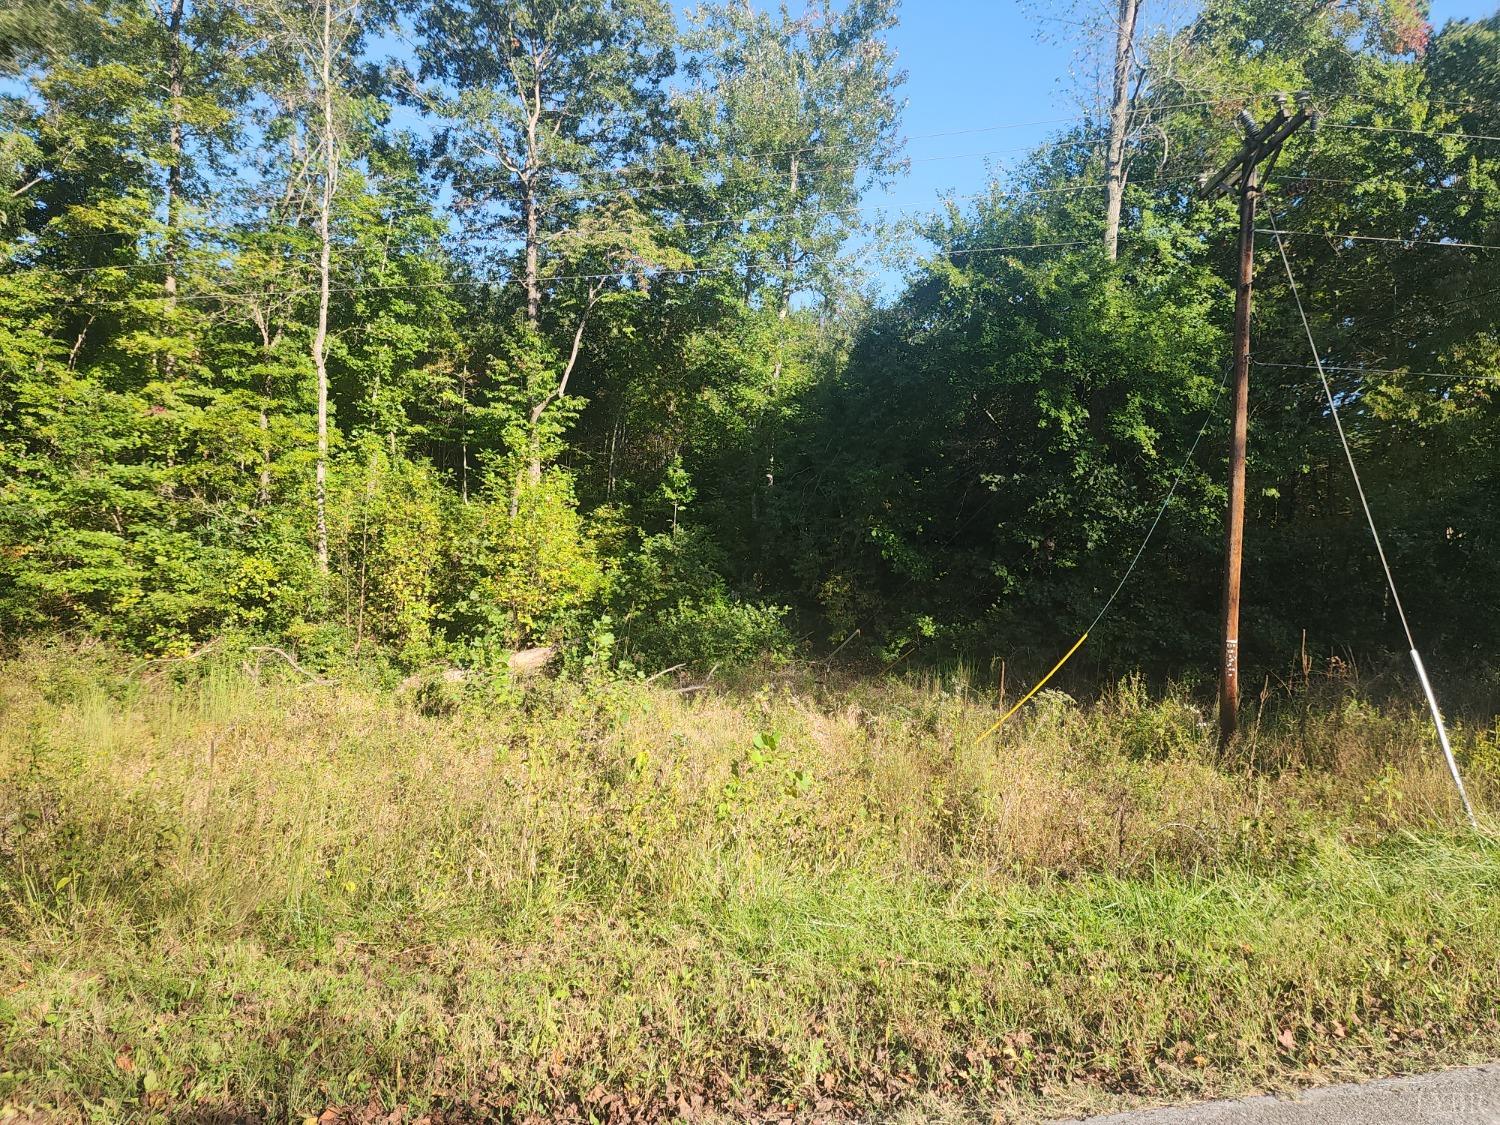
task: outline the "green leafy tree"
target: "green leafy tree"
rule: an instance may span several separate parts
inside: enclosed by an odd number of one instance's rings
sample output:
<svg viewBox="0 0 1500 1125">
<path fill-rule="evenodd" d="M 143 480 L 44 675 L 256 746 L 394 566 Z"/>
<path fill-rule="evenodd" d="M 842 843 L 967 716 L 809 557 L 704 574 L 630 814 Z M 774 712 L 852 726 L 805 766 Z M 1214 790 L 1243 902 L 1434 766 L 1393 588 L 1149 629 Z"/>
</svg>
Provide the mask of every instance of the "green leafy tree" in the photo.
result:
<svg viewBox="0 0 1500 1125">
<path fill-rule="evenodd" d="M 535 485 L 542 475 L 545 417 L 565 400 L 594 313 L 604 297 L 663 265 L 683 264 L 653 244 L 649 209 L 633 190 L 630 165 L 645 158 L 662 129 L 663 80 L 673 68 L 671 19 L 661 0 L 447 0 L 424 8 L 418 19 L 420 77 L 429 84 L 407 86 L 439 124 L 438 159 L 470 233 L 496 247 L 474 255 L 482 263 L 514 262 L 520 282 L 521 315 L 533 338 L 528 355 L 546 340 L 545 381 L 527 375 L 528 478 Z"/>
</svg>

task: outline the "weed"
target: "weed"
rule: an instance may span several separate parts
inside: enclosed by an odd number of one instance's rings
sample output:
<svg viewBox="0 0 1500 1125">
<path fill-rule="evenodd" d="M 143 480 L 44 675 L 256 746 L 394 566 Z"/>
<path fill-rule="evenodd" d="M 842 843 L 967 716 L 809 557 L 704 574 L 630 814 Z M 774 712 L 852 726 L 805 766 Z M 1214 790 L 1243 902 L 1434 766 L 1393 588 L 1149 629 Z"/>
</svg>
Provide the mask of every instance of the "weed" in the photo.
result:
<svg viewBox="0 0 1500 1125">
<path fill-rule="evenodd" d="M 782 677 L 695 695 L 592 675 L 449 693 L 440 709 L 357 681 L 308 687 L 288 670 L 248 675 L 227 661 L 141 673 L 102 651 L 34 649 L 0 670 L 0 1102 L 119 1120 L 217 1114 L 300 1119 L 337 1108 L 457 1121 L 795 1115 L 816 1119 L 881 1112 L 920 1098 L 1025 1112 L 1122 1098 L 1240 1091 L 1301 1073 L 1461 1059 L 1500 1045 L 1500 848 L 1458 831 L 1442 761 L 1424 741 L 1419 714 L 1357 707 L 1263 724 L 1267 772 L 1221 762 L 1184 696 L 1153 699 L 1134 681 L 1088 706 L 1056 693 L 981 744 L 998 712 L 961 683 L 852 681 L 833 694 Z M 1463 732 L 1477 797 L 1492 809 L 1500 779 L 1479 766 L 1493 736 Z"/>
</svg>

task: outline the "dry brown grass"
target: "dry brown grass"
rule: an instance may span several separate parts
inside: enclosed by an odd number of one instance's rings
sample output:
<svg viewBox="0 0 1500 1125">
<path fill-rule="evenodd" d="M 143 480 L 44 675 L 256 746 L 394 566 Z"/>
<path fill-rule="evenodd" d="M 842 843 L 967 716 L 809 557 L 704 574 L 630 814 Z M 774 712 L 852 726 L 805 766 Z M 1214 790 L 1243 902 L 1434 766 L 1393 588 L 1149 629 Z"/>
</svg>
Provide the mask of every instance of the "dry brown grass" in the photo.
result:
<svg viewBox="0 0 1500 1125">
<path fill-rule="evenodd" d="M 0 671 L 0 1051 L 0 1100 L 124 1119 L 228 1106 L 279 1117 L 370 1105 L 472 1119 L 578 1115 L 625 1119 L 691 1114 L 839 1116 L 929 1096 L 951 1106 L 1055 1107 L 1130 1093 L 1222 1091 L 1307 1069 L 1474 1051 L 1492 1043 L 1500 956 L 1500 859 L 1492 844 L 1452 830 L 1456 807 L 1418 712 L 1381 712 L 1356 699 L 1292 703 L 1263 721 L 1246 760 L 1221 763 L 1190 700 L 1127 682 L 1086 708 L 1052 693 L 994 740 L 975 742 L 997 711 L 959 678 L 830 684 L 780 677 L 687 696 L 659 684 L 545 680 L 520 689 L 469 682 L 437 694 L 303 685 L 268 668 L 259 681 L 232 662 L 126 670 L 108 653 L 36 649 Z M 1477 798 L 1492 809 L 1500 779 L 1492 733 L 1458 731 Z"/>
</svg>

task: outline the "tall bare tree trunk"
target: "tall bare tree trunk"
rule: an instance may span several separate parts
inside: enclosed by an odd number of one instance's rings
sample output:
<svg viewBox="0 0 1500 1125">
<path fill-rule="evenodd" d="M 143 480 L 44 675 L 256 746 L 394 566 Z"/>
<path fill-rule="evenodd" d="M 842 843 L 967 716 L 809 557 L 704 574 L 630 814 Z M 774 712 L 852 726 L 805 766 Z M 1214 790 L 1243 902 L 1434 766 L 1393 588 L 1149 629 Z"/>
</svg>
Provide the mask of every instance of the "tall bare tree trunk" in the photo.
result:
<svg viewBox="0 0 1500 1125">
<path fill-rule="evenodd" d="M 259 507 L 265 508 L 270 502 L 271 468 L 272 459 L 269 420 L 267 404 L 272 401 L 272 386 L 269 371 L 273 344 L 270 334 L 268 320 L 257 317 L 262 336 L 263 354 L 267 367 L 267 374 L 263 377 L 261 389 L 261 403 L 258 416 L 261 446 L 261 462 L 258 481 L 257 502 Z"/>
<path fill-rule="evenodd" d="M 772 415 L 766 480 L 767 488 L 774 488 L 777 466 L 777 421 L 774 412 L 778 409 L 782 376 L 784 371 L 785 323 L 789 318 L 794 286 L 793 274 L 796 264 L 796 250 L 793 233 L 789 228 L 783 252 L 783 270 L 780 286 L 778 316 L 777 352 L 772 374 Z M 788 219 L 795 215 L 800 184 L 800 164 L 798 154 L 792 153 L 789 174 L 790 187 Z"/>
<path fill-rule="evenodd" d="M 459 379 L 460 395 L 460 456 L 461 478 L 461 499 L 466 505 L 469 500 L 468 478 L 469 474 L 469 437 L 468 404 L 470 377 L 466 364 Z"/>
<path fill-rule="evenodd" d="M 168 162 L 166 170 L 166 226 L 164 252 L 165 277 L 163 281 L 164 313 L 169 321 L 177 309 L 180 251 L 180 219 L 184 155 L 182 26 L 184 15 L 184 0 L 171 0 L 167 15 L 168 45 Z M 168 442 L 164 460 L 168 472 L 161 489 L 163 495 L 169 498 L 175 497 L 175 443 Z M 160 354 L 162 375 L 169 384 L 176 376 L 176 357 L 170 345 Z"/>
<path fill-rule="evenodd" d="M 541 92 L 538 85 L 533 84 L 534 98 L 527 124 L 527 147 L 524 206 L 525 222 L 525 263 L 524 267 L 528 323 L 535 332 L 540 330 L 539 232 L 540 202 L 537 195 L 538 153 L 537 133 L 541 109 Z M 541 476 L 541 460 L 539 422 L 547 403 L 546 399 L 532 411 L 526 478 L 533 485 L 539 484 Z M 512 517 L 516 514 L 519 502 L 519 486 L 512 502 Z"/>
<path fill-rule="evenodd" d="M 315 494 L 317 559 L 320 570 L 327 573 L 329 559 L 327 522 L 328 396 L 327 349 L 331 280 L 331 215 L 339 168 L 338 134 L 335 121 L 333 86 L 333 0 L 323 0 L 323 28 L 320 63 L 323 158 L 322 194 L 318 220 L 320 247 L 319 283 L 319 315 L 312 348 L 317 388 L 317 453 Z"/>
<path fill-rule="evenodd" d="M 525 242 L 524 285 L 526 291 L 528 324 L 534 329 L 539 327 L 540 296 L 539 277 L 539 206 L 534 187 L 528 182 L 525 190 L 524 205 L 526 231 Z"/>
<path fill-rule="evenodd" d="M 184 129 L 182 106 L 184 90 L 183 70 L 182 25 L 184 17 L 184 0 L 171 0 L 168 16 L 168 37 L 169 158 L 166 183 L 166 222 L 164 295 L 167 312 L 175 310 L 178 291 L 179 237 L 184 151 Z M 164 359 L 164 367 L 167 377 L 171 379 L 175 365 L 175 357 L 168 353 Z"/>
<path fill-rule="evenodd" d="M 262 404 L 258 418 L 258 423 L 262 448 L 257 493 L 257 505 L 263 509 L 269 504 L 271 479 L 271 447 L 269 431 L 269 419 L 267 409 Z M 263 397 L 269 399 L 268 391 Z"/>
<path fill-rule="evenodd" d="M 783 273 L 780 284 L 779 305 L 779 318 L 784 321 L 789 315 L 794 286 L 793 272 L 796 265 L 796 251 L 795 234 L 789 221 L 786 242 L 783 248 Z M 800 156 L 794 152 L 791 157 L 789 171 L 789 196 L 786 218 L 790 220 L 795 217 L 800 186 Z"/>
<path fill-rule="evenodd" d="M 1119 0 L 1114 55 L 1114 68 L 1107 143 L 1105 176 L 1106 210 L 1104 246 L 1111 261 L 1117 259 L 1123 195 L 1126 180 L 1125 153 L 1130 113 L 1129 81 L 1133 58 L 1134 35 L 1141 0 Z"/>
</svg>

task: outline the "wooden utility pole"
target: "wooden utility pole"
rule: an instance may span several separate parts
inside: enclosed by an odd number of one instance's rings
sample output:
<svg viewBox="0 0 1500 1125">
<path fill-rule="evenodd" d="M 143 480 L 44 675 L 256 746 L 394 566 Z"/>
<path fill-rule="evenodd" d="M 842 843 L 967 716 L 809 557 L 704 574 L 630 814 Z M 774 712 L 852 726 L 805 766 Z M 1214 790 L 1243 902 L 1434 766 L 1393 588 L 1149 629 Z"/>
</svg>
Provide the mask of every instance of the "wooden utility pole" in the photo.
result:
<svg viewBox="0 0 1500 1125">
<path fill-rule="evenodd" d="M 1234 397 L 1231 432 L 1223 604 L 1223 638 L 1220 673 L 1220 748 L 1227 746 L 1238 732 L 1240 587 L 1243 556 L 1250 357 L 1250 327 L 1254 270 L 1255 217 L 1263 164 L 1273 164 L 1284 142 L 1312 116 L 1305 94 L 1299 95 L 1297 112 L 1289 115 L 1285 96 L 1278 97 L 1278 111 L 1264 126 L 1258 126 L 1247 110 L 1240 113 L 1246 136 L 1239 152 L 1215 174 L 1202 177 L 1199 195 L 1207 199 L 1232 190 L 1238 193 L 1240 210 L 1239 245 L 1233 352 Z"/>
</svg>

